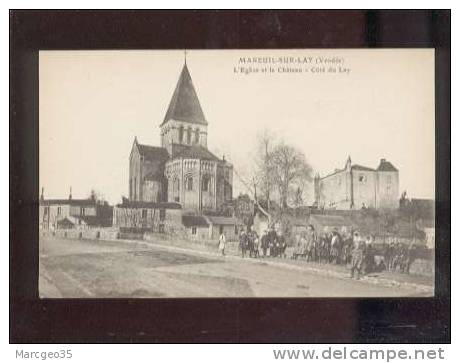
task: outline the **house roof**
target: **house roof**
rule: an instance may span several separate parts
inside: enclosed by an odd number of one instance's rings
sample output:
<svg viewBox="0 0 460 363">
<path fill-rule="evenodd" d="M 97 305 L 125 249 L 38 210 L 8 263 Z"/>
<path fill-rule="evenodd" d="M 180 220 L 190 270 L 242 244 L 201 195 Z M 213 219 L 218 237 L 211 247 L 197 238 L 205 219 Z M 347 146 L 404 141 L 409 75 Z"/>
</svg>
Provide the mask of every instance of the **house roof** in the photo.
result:
<svg viewBox="0 0 460 363">
<path fill-rule="evenodd" d="M 352 170 L 361 171 L 399 171 L 389 162 L 385 160 L 387 159 L 381 159 L 380 163 L 377 169 L 372 168 L 365 166 L 357 164 L 350 165 Z M 337 169 L 323 177 L 318 178 L 321 179 L 325 179 L 336 174 L 343 172 L 347 170 L 347 165 L 351 164 L 351 159 L 349 156 L 345 168 Z"/>
<path fill-rule="evenodd" d="M 71 221 L 66 217 L 62 219 L 57 221 L 57 226 L 61 228 L 70 228 L 74 226 L 74 223 Z"/>
<path fill-rule="evenodd" d="M 121 203 L 116 205 L 117 208 L 128 208 L 133 209 L 137 208 L 150 209 L 181 209 L 181 205 L 180 203 L 170 202 L 154 202 L 134 201 L 126 201 L 128 202 Z"/>
<path fill-rule="evenodd" d="M 186 215 L 182 216 L 182 224 L 186 227 L 208 227 L 209 225 L 206 219 L 202 216 Z"/>
<path fill-rule="evenodd" d="M 187 122 L 208 125 L 204 115 L 196 92 L 188 69 L 185 63 L 174 92 L 164 119 L 162 125 L 170 119 Z"/>
<path fill-rule="evenodd" d="M 394 165 L 390 162 L 385 159 L 381 159 L 380 163 L 377 169 L 377 171 L 398 171 L 398 169 L 394 167 Z"/>
<path fill-rule="evenodd" d="M 213 216 L 206 216 L 206 217 L 210 222 L 211 224 L 222 225 L 232 225 L 237 224 L 237 219 L 233 217 Z"/>
<path fill-rule="evenodd" d="M 356 164 L 352 165 L 351 168 L 352 170 L 363 171 L 375 171 L 375 169 L 368 167 Z"/>
<path fill-rule="evenodd" d="M 332 172 L 331 172 L 328 174 L 322 177 L 320 177 L 321 180 L 325 179 L 329 177 L 345 171 L 346 169 L 347 168 L 343 168 L 341 169 L 336 169 Z"/>
<path fill-rule="evenodd" d="M 166 149 L 161 147 L 150 146 L 150 145 L 139 144 L 136 138 L 135 142 L 137 143 L 138 151 L 139 149 L 139 154 L 145 158 L 147 160 L 161 160 L 166 161 L 169 157 L 169 155 Z"/>
<path fill-rule="evenodd" d="M 209 160 L 216 161 L 220 159 L 207 149 L 200 145 L 181 145 L 176 147 L 177 152 L 173 153 L 173 158 L 185 158 L 196 159 Z"/>
</svg>

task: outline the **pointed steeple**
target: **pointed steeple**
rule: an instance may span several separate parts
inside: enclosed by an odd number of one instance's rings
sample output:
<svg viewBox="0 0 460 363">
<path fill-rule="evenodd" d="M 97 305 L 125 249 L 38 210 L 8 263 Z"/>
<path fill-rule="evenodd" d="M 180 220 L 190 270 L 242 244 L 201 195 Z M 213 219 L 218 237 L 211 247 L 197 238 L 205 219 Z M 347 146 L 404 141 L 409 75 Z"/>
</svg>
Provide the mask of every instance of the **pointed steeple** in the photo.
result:
<svg viewBox="0 0 460 363">
<path fill-rule="evenodd" d="M 186 63 L 184 65 L 174 92 L 164 119 L 162 125 L 171 119 L 198 124 L 207 125 L 207 122 L 204 115 L 196 92 Z"/>
</svg>

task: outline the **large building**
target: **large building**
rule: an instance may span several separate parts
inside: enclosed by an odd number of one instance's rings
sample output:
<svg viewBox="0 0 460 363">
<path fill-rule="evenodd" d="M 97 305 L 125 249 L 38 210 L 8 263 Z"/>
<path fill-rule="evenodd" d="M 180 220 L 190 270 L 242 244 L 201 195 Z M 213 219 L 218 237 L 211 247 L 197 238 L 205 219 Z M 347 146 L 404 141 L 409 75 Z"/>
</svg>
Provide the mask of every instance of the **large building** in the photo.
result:
<svg viewBox="0 0 460 363">
<path fill-rule="evenodd" d="M 224 204 L 232 200 L 233 166 L 223 158 L 219 158 L 209 151 L 207 146 L 208 124 L 202 109 L 186 63 L 183 68 L 165 116 L 160 126 L 161 138 L 161 147 L 140 144 L 135 137 L 130 156 L 129 167 L 129 198 L 131 202 L 179 203 L 185 213 L 201 214 L 219 211 Z"/>
<path fill-rule="evenodd" d="M 315 195 L 315 203 L 318 208 L 344 210 L 366 208 L 375 208 L 396 209 L 399 205 L 399 171 L 388 161 L 382 158 L 380 163 L 376 169 L 352 163 L 349 156 L 344 168 L 336 170 L 327 176 L 321 177 L 317 174 L 314 179 Z"/>
</svg>

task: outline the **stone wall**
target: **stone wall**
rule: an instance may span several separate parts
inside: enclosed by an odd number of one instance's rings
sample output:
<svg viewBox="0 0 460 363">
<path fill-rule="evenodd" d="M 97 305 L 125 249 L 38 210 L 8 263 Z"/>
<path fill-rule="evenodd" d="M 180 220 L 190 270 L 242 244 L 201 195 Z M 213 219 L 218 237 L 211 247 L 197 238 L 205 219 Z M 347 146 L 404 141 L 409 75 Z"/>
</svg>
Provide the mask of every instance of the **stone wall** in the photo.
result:
<svg viewBox="0 0 460 363">
<path fill-rule="evenodd" d="M 352 173 L 352 189 L 354 205 L 354 209 L 360 209 L 364 205 L 369 208 L 376 208 L 376 186 L 377 180 L 375 171 L 353 170 Z"/>
<path fill-rule="evenodd" d="M 399 207 L 399 172 L 383 171 L 379 171 L 377 174 L 377 185 L 376 189 L 377 197 L 377 208 L 384 208 L 395 209 Z"/>
<path fill-rule="evenodd" d="M 348 171 L 344 170 L 323 178 L 319 182 L 317 193 L 320 194 L 316 196 L 319 206 L 326 208 L 349 209 L 351 201 L 350 188 L 351 179 Z"/>
<path fill-rule="evenodd" d="M 99 228 L 77 229 L 68 229 L 46 230 L 40 230 L 40 236 L 51 237 L 57 237 L 73 239 L 92 239 L 111 240 L 115 240 L 119 238 L 120 234 L 118 228 L 108 227 L 103 227 Z"/>
</svg>

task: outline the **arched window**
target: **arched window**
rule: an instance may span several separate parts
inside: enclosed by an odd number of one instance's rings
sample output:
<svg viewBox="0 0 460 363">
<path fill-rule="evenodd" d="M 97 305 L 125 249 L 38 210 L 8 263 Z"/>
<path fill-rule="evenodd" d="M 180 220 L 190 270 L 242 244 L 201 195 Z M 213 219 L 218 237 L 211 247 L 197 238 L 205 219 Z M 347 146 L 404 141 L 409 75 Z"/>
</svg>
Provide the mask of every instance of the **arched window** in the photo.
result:
<svg viewBox="0 0 460 363">
<path fill-rule="evenodd" d="M 202 180 L 202 191 L 209 191 L 210 187 L 210 180 L 209 176 L 204 176 Z"/>
<path fill-rule="evenodd" d="M 190 191 L 193 190 L 193 178 L 190 176 L 189 175 L 186 179 L 186 189 Z"/>
<path fill-rule="evenodd" d="M 182 144 L 183 142 L 184 130 L 183 126 L 180 126 L 179 129 L 179 143 Z"/>
<path fill-rule="evenodd" d="M 195 129 L 195 143 L 198 144 L 199 142 L 199 129 L 197 129 L 199 128 Z"/>
<path fill-rule="evenodd" d="M 192 130 L 190 126 L 187 130 L 187 144 L 191 144 L 192 132 Z"/>
</svg>

